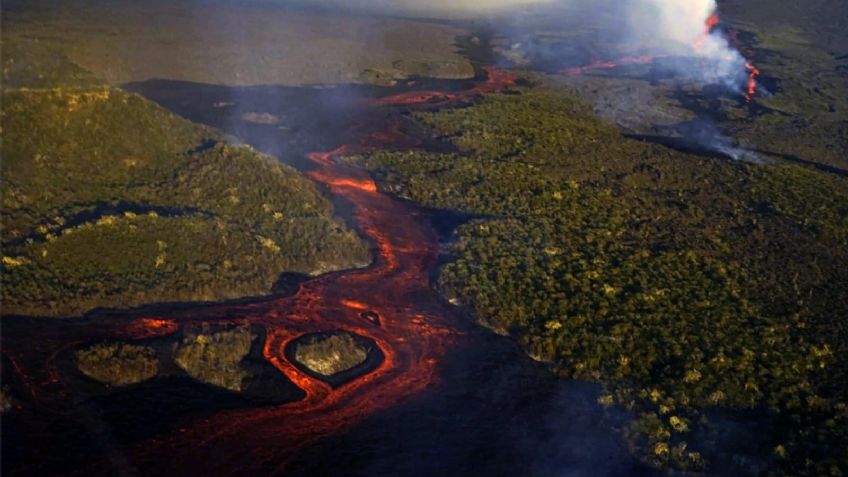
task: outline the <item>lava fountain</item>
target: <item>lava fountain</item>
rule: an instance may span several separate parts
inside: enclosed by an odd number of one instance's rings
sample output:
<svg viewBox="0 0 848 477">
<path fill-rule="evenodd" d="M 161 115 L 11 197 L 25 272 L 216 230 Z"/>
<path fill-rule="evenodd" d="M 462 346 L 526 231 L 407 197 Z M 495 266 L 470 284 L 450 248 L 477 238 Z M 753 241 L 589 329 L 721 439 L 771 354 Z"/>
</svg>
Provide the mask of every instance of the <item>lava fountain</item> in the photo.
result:
<svg viewBox="0 0 848 477">
<path fill-rule="evenodd" d="M 623 56 L 616 59 L 597 59 L 585 65 L 561 69 L 560 74 L 577 75 L 599 70 L 611 70 L 621 66 L 651 64 L 660 59 L 668 59 L 667 66 L 677 70 L 685 77 L 694 81 L 712 84 L 722 84 L 742 95 L 747 103 L 757 94 L 759 70 L 738 51 L 733 48 L 721 29 L 721 22 L 717 7 L 713 0 L 700 0 L 683 3 L 671 0 L 651 0 L 658 17 L 648 26 L 643 18 L 633 18 L 634 30 L 641 31 L 653 28 L 652 34 L 662 45 L 651 49 L 659 52 L 650 54 Z"/>
</svg>

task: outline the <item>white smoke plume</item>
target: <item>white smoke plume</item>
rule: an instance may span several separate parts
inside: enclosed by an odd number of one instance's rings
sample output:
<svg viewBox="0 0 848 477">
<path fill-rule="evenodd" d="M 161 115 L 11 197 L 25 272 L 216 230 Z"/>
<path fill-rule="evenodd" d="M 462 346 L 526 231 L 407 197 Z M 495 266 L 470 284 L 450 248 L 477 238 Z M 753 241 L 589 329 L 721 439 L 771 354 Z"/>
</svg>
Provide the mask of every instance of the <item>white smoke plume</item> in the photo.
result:
<svg viewBox="0 0 848 477">
<path fill-rule="evenodd" d="M 729 44 L 727 40 L 711 21 L 717 21 L 718 8 L 716 0 L 257 0 L 274 3 L 281 2 L 378 15 L 422 16 L 447 19 L 464 18 L 499 18 L 510 20 L 521 16 L 522 12 L 532 11 L 548 18 L 560 18 L 564 30 L 575 25 L 606 25 L 609 30 L 598 32 L 605 41 L 616 40 L 635 51 L 648 52 L 653 56 L 663 58 L 663 65 L 673 69 L 687 80 L 711 84 L 721 84 L 745 95 L 748 89 L 748 73 L 745 58 Z M 530 24 L 522 27 L 533 31 L 534 26 Z M 612 61 L 616 58 L 602 58 Z M 524 35 L 533 33 L 522 31 Z"/>
<path fill-rule="evenodd" d="M 715 0 L 636 0 L 627 3 L 629 23 L 635 43 L 649 45 L 664 55 L 698 59 L 696 63 L 688 62 L 678 65 L 681 72 L 697 80 L 707 83 L 721 84 L 747 94 L 748 63 L 743 56 L 730 45 L 728 41 L 715 26 L 718 21 L 718 7 Z"/>
<path fill-rule="evenodd" d="M 622 3 L 628 11 L 631 26 L 637 33 L 648 36 L 655 36 L 657 41 L 666 44 L 670 48 L 679 48 L 684 52 L 704 34 L 707 20 L 716 11 L 717 7 L 714 0 L 637 0 Z"/>
</svg>

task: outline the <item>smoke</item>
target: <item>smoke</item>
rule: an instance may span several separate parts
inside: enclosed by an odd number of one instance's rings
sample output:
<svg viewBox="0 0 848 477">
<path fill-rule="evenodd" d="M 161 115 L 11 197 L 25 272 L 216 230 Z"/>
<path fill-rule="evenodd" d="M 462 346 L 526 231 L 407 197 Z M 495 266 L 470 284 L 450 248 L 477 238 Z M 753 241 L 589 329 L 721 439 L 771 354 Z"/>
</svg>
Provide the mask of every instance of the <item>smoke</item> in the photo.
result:
<svg viewBox="0 0 848 477">
<path fill-rule="evenodd" d="M 704 34 L 707 21 L 716 10 L 716 3 L 712 0 L 637 0 L 623 3 L 635 34 L 643 38 L 653 37 L 661 43 L 666 45 L 667 50 L 672 51 L 679 49 L 685 51 Z"/>
<path fill-rule="evenodd" d="M 731 46 L 719 27 L 718 6 L 714 0 L 638 0 L 629 3 L 629 15 L 632 34 L 637 44 L 645 43 L 646 38 L 652 39 L 647 42 L 663 55 L 674 57 L 680 57 L 680 61 L 673 62 L 683 75 L 692 79 L 711 84 L 722 84 L 743 94 L 747 93 L 747 81 L 748 75 L 747 62 L 741 54 Z M 684 61 L 688 58 L 696 61 Z"/>
<path fill-rule="evenodd" d="M 759 73 L 729 41 L 721 24 L 716 0 L 248 0 L 261 3 L 294 5 L 333 12 L 375 16 L 403 16 L 426 17 L 440 21 L 467 20 L 455 24 L 490 33 L 494 51 L 510 64 L 569 74 L 585 74 L 597 70 L 612 70 L 625 65 L 653 65 L 641 70 L 650 76 L 652 89 L 658 84 L 677 86 L 721 86 L 702 89 L 709 93 L 729 94 L 749 101 L 757 91 L 756 77 Z M 613 115 L 625 114 L 642 123 L 634 126 L 634 130 L 643 132 L 649 118 L 661 116 L 664 123 L 688 120 L 687 110 L 662 107 L 653 93 L 628 103 L 616 90 L 605 91 L 594 81 L 592 87 L 603 91 L 598 95 L 614 101 Z M 733 144 L 711 129 L 703 134 L 685 135 L 703 147 L 711 143 L 713 149 L 735 159 L 756 161 L 756 156 Z M 698 114 L 704 124 L 710 122 L 709 113 Z M 632 68 L 621 72 L 627 74 L 634 72 Z M 630 97 L 640 96 L 639 90 Z"/>
<path fill-rule="evenodd" d="M 756 78 L 760 71 L 746 60 L 729 42 L 719 27 L 718 7 L 715 0 L 638 0 L 630 4 L 630 22 L 635 38 L 653 37 L 661 54 L 671 58 L 667 65 L 685 80 L 705 84 L 721 85 L 750 101 L 757 89 Z M 735 144 L 727 138 L 705 117 L 686 136 L 702 146 L 710 148 L 732 159 L 758 163 L 762 161 L 756 154 Z"/>
<path fill-rule="evenodd" d="M 594 8 L 591 0 L 565 0 L 572 10 L 579 11 L 584 20 L 600 24 L 602 30 L 608 30 L 599 35 L 603 44 L 615 44 L 629 55 L 621 64 L 628 64 L 628 59 L 639 58 L 641 63 L 654 62 L 658 68 L 674 72 L 681 81 L 721 85 L 743 95 L 749 95 L 749 76 L 753 71 L 746 60 L 728 41 L 719 25 L 718 7 L 715 0 L 624 0 Z M 603 19 L 608 8 L 617 9 L 619 18 L 615 23 Z M 614 64 L 618 58 L 594 58 Z"/>
<path fill-rule="evenodd" d="M 510 39 L 510 47 L 505 56 L 525 64 L 541 64 L 548 71 L 558 64 L 560 73 L 577 74 L 595 70 L 609 70 L 623 65 L 654 64 L 654 72 L 673 73 L 680 82 L 720 85 L 744 96 L 751 96 L 757 84 L 748 82 L 755 70 L 727 39 L 719 19 L 716 0 L 556 0 L 538 7 L 514 9 L 495 26 L 495 32 Z"/>
<path fill-rule="evenodd" d="M 734 160 L 760 164 L 766 164 L 767 162 L 752 151 L 725 136 L 712 122 L 705 119 L 702 119 L 682 124 L 677 127 L 677 132 L 681 134 L 697 145 L 715 152 Z"/>
<path fill-rule="evenodd" d="M 253 0 L 262 3 L 290 4 L 339 12 L 350 12 L 372 15 L 391 15 L 453 19 L 500 18 L 494 23 L 507 31 L 495 32 L 508 34 L 519 31 L 524 36 L 537 34 L 533 24 L 522 23 L 522 16 L 529 12 L 539 21 L 549 24 L 559 23 L 562 31 L 590 28 L 598 30 L 591 34 L 605 45 L 617 43 L 639 54 L 662 60 L 662 67 L 675 71 L 683 80 L 722 85 L 749 97 L 753 85 L 749 85 L 751 70 L 743 56 L 729 44 L 718 26 L 718 8 L 716 0 L 365 0 Z M 595 60 L 615 60 L 615 58 L 595 58 Z"/>
</svg>

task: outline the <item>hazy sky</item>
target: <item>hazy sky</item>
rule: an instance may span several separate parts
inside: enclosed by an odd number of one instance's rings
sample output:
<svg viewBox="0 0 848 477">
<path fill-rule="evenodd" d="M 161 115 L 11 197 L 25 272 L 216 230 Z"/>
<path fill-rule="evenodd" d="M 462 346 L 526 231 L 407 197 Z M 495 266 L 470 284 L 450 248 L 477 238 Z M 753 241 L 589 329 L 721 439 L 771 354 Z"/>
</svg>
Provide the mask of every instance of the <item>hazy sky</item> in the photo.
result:
<svg viewBox="0 0 848 477">
<path fill-rule="evenodd" d="M 347 10 L 365 10 L 390 14 L 401 14 L 445 16 L 469 16 L 492 13 L 530 4 L 536 4 L 549 3 L 556 0 L 287 0 L 296 3 L 323 6 L 333 6 Z"/>
</svg>

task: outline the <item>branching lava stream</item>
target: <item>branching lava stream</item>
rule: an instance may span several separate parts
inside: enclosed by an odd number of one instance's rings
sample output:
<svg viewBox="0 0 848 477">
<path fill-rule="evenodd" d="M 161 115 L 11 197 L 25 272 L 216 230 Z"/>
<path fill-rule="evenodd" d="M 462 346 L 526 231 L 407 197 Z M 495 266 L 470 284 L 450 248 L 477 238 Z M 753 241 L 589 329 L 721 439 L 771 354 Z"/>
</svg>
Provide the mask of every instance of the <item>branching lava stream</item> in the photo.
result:
<svg viewBox="0 0 848 477">
<path fill-rule="evenodd" d="M 281 405 L 222 411 L 180 420 L 178 430 L 133 444 L 128 457 L 131 467 L 152 475 L 239 475 L 253 472 L 279 474 L 298 451 L 324 436 L 347 428 L 367 417 L 425 389 L 438 380 L 437 365 L 448 347 L 463 334 L 450 311 L 437 300 L 422 300 L 420 296 L 432 296 L 429 276 L 438 258 L 438 241 L 424 213 L 379 191 L 369 175 L 336 159 L 339 155 L 365 152 L 379 147 L 410 148 L 420 141 L 399 131 L 399 122 L 395 122 L 363 134 L 360 143 L 343 145 L 330 152 L 313 152 L 308 157 L 316 166 L 308 176 L 351 205 L 354 223 L 376 246 L 375 262 L 368 268 L 329 274 L 302 283 L 294 296 L 242 304 L 225 304 L 185 310 L 165 316 L 144 316 L 88 326 L 62 340 L 42 344 L 51 360 L 17 371 L 32 388 L 33 400 L 48 387 L 54 396 L 62 386 L 56 374 L 56 355 L 69 347 L 93 339 L 139 339 L 173 333 L 183 326 L 202 323 L 259 325 L 267 331 L 263 356 L 306 394 L 302 400 Z M 384 360 L 371 372 L 335 388 L 307 374 L 289 362 L 284 351 L 288 343 L 308 333 L 344 330 L 372 339 L 384 354 Z M 511 75 L 487 68 L 488 79 L 469 90 L 454 92 L 419 91 L 376 99 L 370 107 L 440 103 L 504 89 L 515 82 Z M 6 355 L 10 361 L 25 350 L 11 350 Z M 39 377 L 47 370 L 50 377 L 42 383 Z"/>
</svg>

